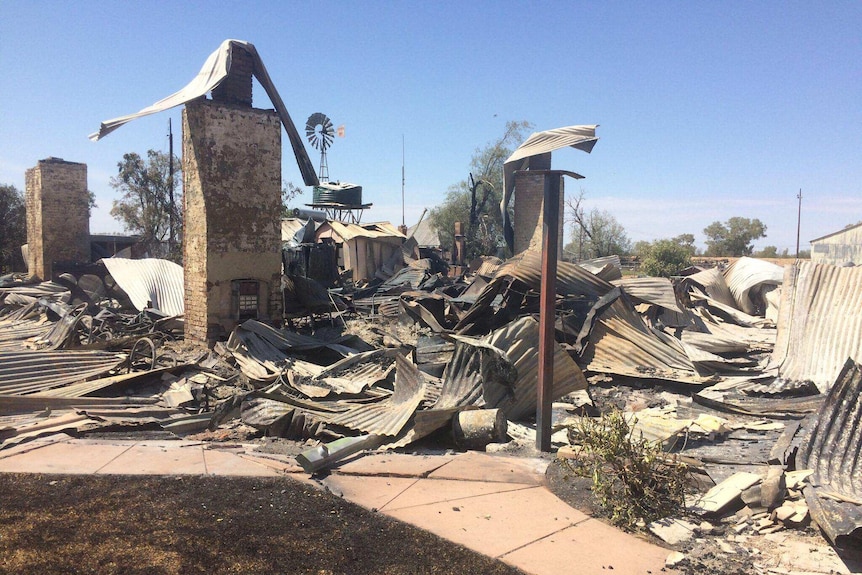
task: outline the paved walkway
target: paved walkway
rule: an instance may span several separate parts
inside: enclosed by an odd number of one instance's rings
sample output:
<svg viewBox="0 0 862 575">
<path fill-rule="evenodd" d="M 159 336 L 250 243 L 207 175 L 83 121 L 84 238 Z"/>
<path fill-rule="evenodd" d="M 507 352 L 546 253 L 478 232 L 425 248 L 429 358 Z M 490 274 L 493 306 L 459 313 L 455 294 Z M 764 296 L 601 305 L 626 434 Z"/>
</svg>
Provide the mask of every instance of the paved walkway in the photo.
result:
<svg viewBox="0 0 862 575">
<path fill-rule="evenodd" d="M 255 453 L 252 446 L 181 441 L 80 440 L 57 434 L 0 451 L 0 472 L 87 474 L 200 474 L 262 476 L 283 476 L 328 489 L 350 501 L 431 532 L 536 575 L 570 573 L 607 575 L 608 569 L 623 574 L 659 574 L 670 551 L 617 530 L 568 506 L 544 488 L 545 460 L 499 456 L 475 452 L 449 455 L 370 454 L 345 463 L 321 481 L 312 480 L 291 457 Z"/>
</svg>

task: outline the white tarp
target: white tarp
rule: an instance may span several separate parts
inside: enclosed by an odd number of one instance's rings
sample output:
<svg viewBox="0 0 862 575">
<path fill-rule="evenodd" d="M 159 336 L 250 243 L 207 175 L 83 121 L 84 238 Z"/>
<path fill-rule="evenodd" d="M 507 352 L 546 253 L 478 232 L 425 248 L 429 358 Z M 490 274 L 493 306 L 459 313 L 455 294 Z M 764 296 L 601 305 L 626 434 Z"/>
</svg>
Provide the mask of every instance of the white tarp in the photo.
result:
<svg viewBox="0 0 862 575">
<path fill-rule="evenodd" d="M 106 258 L 101 260 L 115 281 L 125 292 L 138 310 L 149 308 L 157 309 L 172 316 L 184 315 L 184 285 L 183 268 L 177 264 L 168 260 L 150 258 L 137 260 L 118 258 Z"/>
<path fill-rule="evenodd" d="M 551 152 L 566 147 L 572 147 L 590 153 L 599 138 L 595 136 L 595 131 L 598 125 L 575 125 L 534 133 L 521 144 L 504 163 L 504 192 L 501 206 L 504 236 L 510 249 L 514 249 L 514 233 L 507 209 L 514 191 L 514 171 L 528 169 L 530 157 Z M 568 174 L 579 179 L 583 177 L 576 174 Z"/>
<path fill-rule="evenodd" d="M 302 140 L 269 76 L 265 67 L 253 44 L 244 41 L 228 39 L 224 41 L 207 59 L 197 76 L 181 90 L 135 113 L 102 122 L 99 130 L 88 137 L 95 142 L 128 122 L 137 118 L 161 112 L 186 103 L 205 95 L 220 85 L 230 72 L 232 48 L 239 48 L 249 52 L 254 62 L 254 75 L 263 87 L 273 104 L 285 128 L 294 151 L 305 185 L 319 185 L 318 177 L 304 147 Z"/>
</svg>

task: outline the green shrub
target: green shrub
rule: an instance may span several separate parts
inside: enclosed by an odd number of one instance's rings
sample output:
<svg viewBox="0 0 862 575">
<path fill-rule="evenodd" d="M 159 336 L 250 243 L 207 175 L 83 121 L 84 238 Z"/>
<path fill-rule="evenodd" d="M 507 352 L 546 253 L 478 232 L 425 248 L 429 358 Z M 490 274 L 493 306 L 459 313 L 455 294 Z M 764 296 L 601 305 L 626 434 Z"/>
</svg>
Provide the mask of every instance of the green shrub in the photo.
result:
<svg viewBox="0 0 862 575">
<path fill-rule="evenodd" d="M 675 456 L 664 453 L 659 442 L 650 442 L 637 435 L 626 416 L 617 409 L 596 419 L 585 417 L 569 431 L 573 441 L 581 445 L 581 458 L 571 463 L 573 472 L 592 478 L 594 494 L 602 508 L 608 512 L 613 524 L 631 530 L 642 520 L 647 523 L 679 513 L 684 507 L 684 498 L 688 469 L 686 465 L 676 460 Z"/>
<path fill-rule="evenodd" d="M 691 253 L 686 247 L 672 240 L 657 240 L 651 244 L 641 263 L 640 272 L 646 275 L 654 277 L 669 277 L 676 274 L 691 264 Z"/>
</svg>

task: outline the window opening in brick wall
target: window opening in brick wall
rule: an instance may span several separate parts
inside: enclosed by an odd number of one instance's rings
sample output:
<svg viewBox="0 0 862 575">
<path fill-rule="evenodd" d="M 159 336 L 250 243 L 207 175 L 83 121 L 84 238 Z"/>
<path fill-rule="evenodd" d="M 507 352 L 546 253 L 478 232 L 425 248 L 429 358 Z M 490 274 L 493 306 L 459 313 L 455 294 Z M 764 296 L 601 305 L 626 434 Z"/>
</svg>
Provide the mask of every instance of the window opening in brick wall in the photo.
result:
<svg viewBox="0 0 862 575">
<path fill-rule="evenodd" d="M 234 284 L 235 308 L 237 311 L 237 319 L 241 322 L 250 319 L 257 319 L 259 316 L 259 302 L 260 282 L 253 280 L 234 280 Z"/>
</svg>

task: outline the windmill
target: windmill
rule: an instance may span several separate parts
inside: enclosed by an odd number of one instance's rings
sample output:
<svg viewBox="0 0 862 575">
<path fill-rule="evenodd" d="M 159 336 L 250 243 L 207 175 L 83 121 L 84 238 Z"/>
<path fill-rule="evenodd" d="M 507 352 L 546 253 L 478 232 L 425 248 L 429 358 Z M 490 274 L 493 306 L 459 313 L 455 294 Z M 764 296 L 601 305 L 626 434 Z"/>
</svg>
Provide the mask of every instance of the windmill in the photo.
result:
<svg viewBox="0 0 862 575">
<path fill-rule="evenodd" d="M 331 146 L 335 134 L 332 122 L 325 114 L 317 112 L 312 114 L 308 119 L 306 125 L 306 135 L 309 142 L 314 148 L 320 150 L 321 154 L 320 166 L 318 175 L 321 182 L 328 182 L 328 169 L 326 157 L 326 151 Z"/>
</svg>

